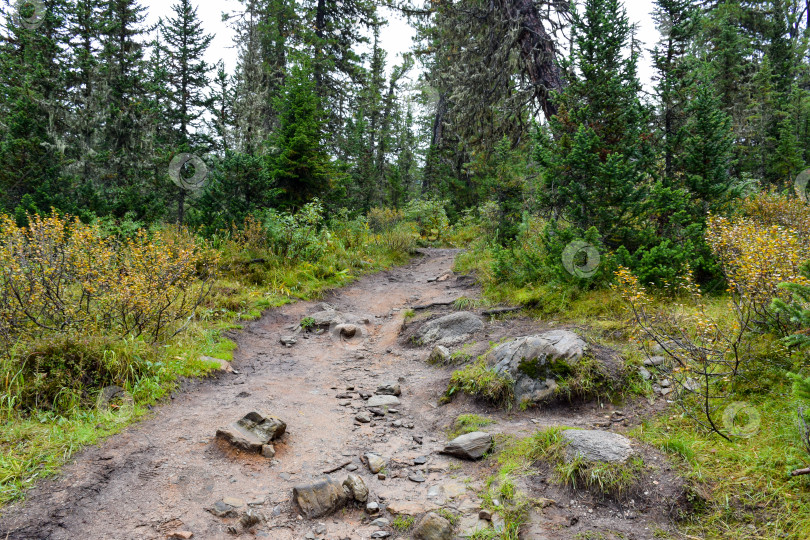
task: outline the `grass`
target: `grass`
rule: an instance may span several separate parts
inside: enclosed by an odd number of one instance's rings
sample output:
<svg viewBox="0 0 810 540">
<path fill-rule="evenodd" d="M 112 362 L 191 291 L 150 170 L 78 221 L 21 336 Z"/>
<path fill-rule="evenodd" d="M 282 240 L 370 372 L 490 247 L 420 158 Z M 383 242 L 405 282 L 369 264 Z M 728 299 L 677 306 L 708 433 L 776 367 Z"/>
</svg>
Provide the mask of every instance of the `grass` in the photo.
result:
<svg viewBox="0 0 810 540">
<path fill-rule="evenodd" d="M 410 530 L 413 526 L 415 522 L 415 518 L 412 516 L 399 515 L 394 518 L 392 524 L 392 528 L 400 532 L 406 532 Z"/>
<path fill-rule="evenodd" d="M 725 441 L 718 437 L 696 431 L 692 422 L 680 414 L 669 414 L 650 420 L 635 431 L 636 436 L 670 454 L 683 476 L 702 488 L 704 500 L 699 502 L 704 511 L 696 516 L 685 516 L 684 532 L 702 538 L 735 539 L 804 539 L 810 537 L 810 484 L 808 477 L 790 477 L 789 472 L 810 462 L 810 457 L 801 445 L 795 419 L 795 404 L 786 396 L 788 388 L 786 384 L 774 387 L 754 404 L 761 413 L 762 424 L 758 433 L 753 438 Z"/>
<path fill-rule="evenodd" d="M 487 365 L 485 360 L 482 356 L 475 362 L 453 373 L 443 399 L 449 401 L 458 392 L 481 398 L 494 404 L 511 408 L 514 401 L 514 381 L 507 377 L 500 375 L 492 368 Z"/>
<path fill-rule="evenodd" d="M 452 439 L 465 434 L 475 432 L 486 426 L 493 424 L 494 420 L 475 414 L 462 414 L 457 417 L 452 428 L 448 434 L 448 437 Z"/>
<path fill-rule="evenodd" d="M 147 414 L 150 406 L 174 390 L 182 377 L 205 377 L 220 367 L 218 363 L 201 360 L 201 355 L 232 361 L 236 343 L 224 337 L 223 333 L 241 328 L 241 321 L 259 318 L 264 310 L 302 299 L 316 299 L 326 290 L 346 285 L 361 275 L 403 262 L 410 256 L 407 251 L 392 251 L 377 237 L 351 245 L 339 235 L 334 234 L 329 248 L 318 261 L 282 261 L 266 252 L 232 242 L 216 246 L 222 255 L 222 274 L 214 284 L 211 293 L 182 333 L 165 343 L 147 348 L 137 340 L 128 346 L 134 353 L 119 344 L 96 347 L 100 356 L 110 358 L 108 350 L 121 354 L 138 354 L 137 371 L 129 371 L 116 376 L 114 384 L 121 385 L 134 399 L 135 406 L 131 415 L 117 416 L 114 410 L 99 410 L 95 408 L 96 387 L 78 387 L 69 392 L 57 393 L 58 401 L 40 409 L 23 406 L 19 390 L 32 384 L 15 376 L 18 372 L 8 360 L 0 361 L 0 422 L 4 423 L 0 437 L 0 507 L 21 498 L 37 480 L 52 475 L 82 447 L 97 443 Z M 267 262 L 246 264 L 255 259 L 262 259 Z"/>
</svg>

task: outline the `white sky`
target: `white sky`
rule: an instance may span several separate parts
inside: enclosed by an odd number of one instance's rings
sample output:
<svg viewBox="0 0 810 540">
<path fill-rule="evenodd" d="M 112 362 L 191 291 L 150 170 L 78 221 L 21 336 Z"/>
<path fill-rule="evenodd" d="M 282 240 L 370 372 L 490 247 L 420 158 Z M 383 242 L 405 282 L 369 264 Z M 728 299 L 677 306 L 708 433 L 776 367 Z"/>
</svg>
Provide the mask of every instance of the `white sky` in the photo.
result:
<svg viewBox="0 0 810 540">
<path fill-rule="evenodd" d="M 232 73 L 237 61 L 237 51 L 233 42 L 233 30 L 221 20 L 223 11 L 231 11 L 240 9 L 241 5 L 237 0 L 219 0 L 215 2 L 197 0 L 193 2 L 198 8 L 198 15 L 207 32 L 216 35 L 208 50 L 207 59 L 211 65 L 222 59 L 225 63 L 227 70 Z M 387 60 L 389 72 L 392 66 L 399 63 L 401 54 L 410 49 L 414 32 L 403 20 L 399 20 L 391 13 L 386 15 L 390 25 L 380 33 L 382 45 L 388 52 Z M 643 49 L 652 48 L 659 37 L 649 14 L 653 11 L 653 0 L 624 0 L 631 21 L 638 24 L 639 30 L 637 37 L 643 44 Z M 156 23 L 159 18 L 171 15 L 173 0 L 142 0 L 142 4 L 147 8 L 147 23 Z M 652 70 L 650 64 L 649 54 L 645 53 L 640 66 L 639 75 L 642 83 L 648 88 L 651 84 Z"/>
</svg>

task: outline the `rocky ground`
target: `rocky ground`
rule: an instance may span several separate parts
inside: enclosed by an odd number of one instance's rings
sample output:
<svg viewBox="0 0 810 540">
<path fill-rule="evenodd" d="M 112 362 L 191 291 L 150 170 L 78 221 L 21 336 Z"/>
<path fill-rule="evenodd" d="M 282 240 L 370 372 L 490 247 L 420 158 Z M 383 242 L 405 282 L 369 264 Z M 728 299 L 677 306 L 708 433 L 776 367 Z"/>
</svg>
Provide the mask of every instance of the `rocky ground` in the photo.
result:
<svg viewBox="0 0 810 540">
<path fill-rule="evenodd" d="M 459 414 L 477 413 L 496 420 L 479 439 L 460 444 L 473 452 L 499 433 L 529 435 L 541 426 L 560 425 L 617 432 L 626 431 L 657 406 L 644 400 L 619 406 L 602 403 L 562 404 L 505 412 L 464 397 L 440 406 L 453 367 L 427 365 L 426 360 L 437 341 L 473 356 L 486 351 L 492 341 L 536 334 L 557 327 L 514 316 L 499 321 L 473 309 L 474 318 L 456 321 L 463 332 L 448 339 L 443 330 L 425 326 L 452 312 L 453 299 L 477 296 L 473 280 L 451 273 L 455 250 L 426 250 L 411 264 L 367 277 L 329 295 L 323 303 L 303 302 L 272 310 L 235 337 L 239 345 L 230 372 L 223 371 L 214 379 L 188 382 L 151 416 L 102 444 L 82 452 L 55 478 L 39 483 L 22 503 L 5 509 L 0 520 L 0 539 L 76 539 L 251 538 L 294 539 L 443 538 L 441 508 L 462 517 L 451 538 L 482 526 L 500 527 L 499 515 L 481 514 L 480 492 L 495 466 L 492 459 L 465 459 L 443 452 L 448 444 L 447 429 Z M 540 464 L 538 475 L 527 477 L 522 488 L 539 501 L 520 537 L 525 539 L 600 538 L 648 539 L 669 528 L 680 484 L 663 457 L 648 449 L 638 448 L 655 472 L 642 479 L 639 496 L 616 501 L 555 485 Z M 416 526 L 406 533 L 391 526 L 397 516 L 412 516 Z M 299 324 L 306 316 L 313 327 L 311 332 L 300 331 Z M 406 324 L 405 310 L 415 308 L 419 316 Z M 238 426 L 231 425 L 255 410 L 266 416 L 250 416 Z M 544 392 L 548 386 L 531 387 L 532 392 Z"/>
</svg>

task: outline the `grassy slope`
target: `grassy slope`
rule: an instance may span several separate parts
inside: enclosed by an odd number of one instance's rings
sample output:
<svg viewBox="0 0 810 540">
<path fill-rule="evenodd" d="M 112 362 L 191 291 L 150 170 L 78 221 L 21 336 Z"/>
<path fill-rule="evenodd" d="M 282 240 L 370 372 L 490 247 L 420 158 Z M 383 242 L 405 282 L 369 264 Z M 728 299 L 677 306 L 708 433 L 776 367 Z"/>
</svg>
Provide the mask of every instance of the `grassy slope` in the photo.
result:
<svg viewBox="0 0 810 540">
<path fill-rule="evenodd" d="M 810 458 L 802 446 L 796 419 L 796 406 L 784 375 L 784 370 L 807 365 L 807 356 L 778 347 L 765 335 L 756 349 L 756 380 L 742 390 L 737 399 L 754 404 L 761 416 L 761 429 L 753 438 L 728 441 L 702 431 L 674 405 L 659 417 L 649 419 L 631 435 L 666 451 L 682 474 L 704 488 L 706 499 L 703 513 L 685 519 L 681 530 L 691 538 L 766 539 L 782 538 L 803 539 L 810 538 L 810 477 L 789 477 L 790 470 L 805 466 Z M 486 249 L 462 254 L 457 261 L 456 270 L 465 273 L 474 273 L 483 287 L 484 304 L 512 303 L 528 305 L 528 312 L 540 319 L 572 323 L 588 327 L 590 336 L 621 351 L 627 363 L 638 363 L 642 359 L 637 344 L 632 341 L 633 324 L 618 295 L 610 290 L 582 291 L 547 285 L 520 287 L 496 283 L 491 271 L 492 255 Z M 710 301 L 710 310 L 718 314 L 725 310 L 725 298 L 715 298 Z M 649 391 L 649 385 L 641 383 L 629 393 L 642 394 Z M 516 451 L 511 451 L 501 460 L 514 461 Z M 659 298 L 660 306 L 665 308 L 668 300 Z"/>
<path fill-rule="evenodd" d="M 240 321 L 258 318 L 263 310 L 301 299 L 315 299 L 324 291 L 346 285 L 361 275 L 407 261 L 407 254 L 384 243 L 370 241 L 345 248 L 336 238 L 334 244 L 317 263 L 301 261 L 280 262 L 276 260 L 267 263 L 245 266 L 244 262 L 263 257 L 270 259 L 266 253 L 243 251 L 224 254 L 224 258 L 235 271 L 227 271 L 215 284 L 205 305 L 198 309 L 197 316 L 184 332 L 158 349 L 148 351 L 154 368 L 151 375 L 126 384 L 126 389 L 134 398 L 134 407 L 127 409 L 99 408 L 87 403 L 67 413 L 57 414 L 41 411 L 23 413 L 15 409 L 11 396 L 0 396 L 0 421 L 4 422 L 0 436 L 0 506 L 19 499 L 38 479 L 52 475 L 73 455 L 84 446 L 96 443 L 149 413 L 150 406 L 174 389 L 180 377 L 203 377 L 218 368 L 220 364 L 199 360 L 202 354 L 230 361 L 236 344 L 222 337 L 223 331 L 241 328 Z M 118 353 L 137 355 L 144 352 L 143 344 L 134 342 L 131 351 L 123 350 Z"/>
</svg>

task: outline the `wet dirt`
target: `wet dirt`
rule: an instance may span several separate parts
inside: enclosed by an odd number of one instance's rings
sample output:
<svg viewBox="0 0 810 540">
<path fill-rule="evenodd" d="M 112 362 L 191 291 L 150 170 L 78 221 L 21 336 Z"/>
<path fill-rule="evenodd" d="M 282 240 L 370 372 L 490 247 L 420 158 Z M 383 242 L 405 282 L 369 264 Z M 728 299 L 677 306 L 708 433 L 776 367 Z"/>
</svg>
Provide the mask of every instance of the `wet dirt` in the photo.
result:
<svg viewBox="0 0 810 540">
<path fill-rule="evenodd" d="M 191 531 L 197 539 L 242 538 L 300 539 L 315 529 L 315 539 L 366 539 L 380 529 L 398 535 L 392 528 L 369 525 L 371 520 L 388 512 L 369 517 L 361 506 L 350 506 L 331 516 L 314 520 L 302 519 L 291 501 L 292 488 L 336 468 L 330 475 L 342 482 L 352 468 L 368 483 L 372 499 L 383 507 L 413 514 L 441 506 L 461 515 L 476 515 L 481 501 L 477 492 L 494 469 L 493 460 L 469 462 L 438 454 L 447 440 L 446 430 L 460 413 L 479 413 L 496 420 L 487 431 L 527 436 L 541 426 L 558 425 L 624 431 L 661 406 L 644 401 L 624 405 L 620 421 L 611 413 L 619 407 L 603 403 L 559 404 L 539 409 L 505 412 L 464 397 L 438 405 L 454 367 L 426 365 L 430 347 L 415 347 L 399 337 L 421 319 L 452 311 L 452 306 L 439 306 L 406 323 L 406 309 L 479 294 L 471 279 L 449 273 L 458 251 L 429 249 L 405 266 L 361 278 L 353 284 L 323 298 L 337 310 L 368 321 L 352 340 L 328 330 L 320 335 L 297 333 L 297 344 L 287 347 L 278 340 L 291 334 L 305 316 L 319 309 L 318 302 L 300 302 L 269 311 L 234 337 L 239 344 L 232 364 L 238 373 L 223 373 L 212 379 L 191 381 L 147 418 L 101 444 L 82 451 L 54 478 L 42 481 L 21 502 L 4 509 L 0 522 L 0 539 L 162 539 L 176 531 Z M 533 512 L 532 524 L 521 534 L 524 539 L 570 538 L 588 531 L 601 532 L 606 539 L 616 532 L 630 539 L 651 539 L 656 529 L 670 529 L 670 516 L 654 504 L 601 501 L 547 484 L 542 474 L 526 484 L 531 495 L 555 501 Z M 213 436 L 217 429 L 256 409 L 277 416 L 287 423 L 287 432 L 275 445 L 275 459 L 238 451 Z M 512 315 L 507 319 L 489 321 L 480 335 L 473 336 L 467 350 L 472 356 L 486 350 L 491 341 L 535 333 L 551 326 Z M 355 421 L 355 415 L 367 407 L 359 392 L 371 393 L 387 382 L 402 386 L 401 405 L 366 424 Z M 265 518 L 262 522 L 245 528 L 237 518 L 219 518 L 207 510 L 227 496 L 243 501 L 236 513 L 251 509 Z M 361 459 L 369 451 L 386 459 L 385 480 L 371 474 Z M 426 479 L 422 483 L 409 479 L 417 470 Z M 417 457 L 426 457 L 426 464 L 414 466 Z"/>
</svg>

